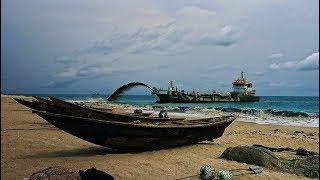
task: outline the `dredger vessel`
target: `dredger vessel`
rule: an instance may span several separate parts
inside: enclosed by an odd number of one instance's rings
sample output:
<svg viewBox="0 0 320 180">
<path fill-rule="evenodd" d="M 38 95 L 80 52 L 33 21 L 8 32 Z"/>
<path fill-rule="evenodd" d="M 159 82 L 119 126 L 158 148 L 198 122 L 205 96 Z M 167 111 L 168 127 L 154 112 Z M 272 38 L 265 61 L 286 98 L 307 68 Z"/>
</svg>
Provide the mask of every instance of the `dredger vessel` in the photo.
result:
<svg viewBox="0 0 320 180">
<path fill-rule="evenodd" d="M 194 91 L 194 90 L 190 93 L 183 90 L 178 90 L 178 88 L 173 86 L 173 82 L 171 80 L 167 90 L 159 88 L 153 87 L 151 94 L 157 95 L 159 99 L 158 103 L 199 103 L 222 102 L 255 102 L 260 100 L 260 97 L 255 95 L 256 91 L 252 88 L 252 83 L 246 79 L 243 72 L 241 72 L 241 76 L 232 83 L 233 87 L 233 91 L 226 93 L 220 93 L 214 90 L 210 93 L 202 93 Z"/>
</svg>

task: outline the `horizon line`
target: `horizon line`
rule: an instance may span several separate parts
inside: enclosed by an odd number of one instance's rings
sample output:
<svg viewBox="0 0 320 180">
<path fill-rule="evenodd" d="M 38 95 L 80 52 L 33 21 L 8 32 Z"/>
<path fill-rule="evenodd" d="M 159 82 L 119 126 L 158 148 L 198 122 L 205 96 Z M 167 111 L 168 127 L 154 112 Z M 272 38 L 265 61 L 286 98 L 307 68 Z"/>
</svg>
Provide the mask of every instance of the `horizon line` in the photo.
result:
<svg viewBox="0 0 320 180">
<path fill-rule="evenodd" d="M 68 93 L 1 93 L 1 95 L 91 95 L 94 93 L 72 93 L 74 94 Z M 278 97 L 318 97 L 319 99 L 319 95 L 260 95 L 260 97 L 265 97 L 269 96 Z M 124 94 L 123 96 L 129 95 L 130 96 L 154 96 L 150 94 Z M 100 94 L 103 96 L 109 96 L 112 94 Z"/>
</svg>

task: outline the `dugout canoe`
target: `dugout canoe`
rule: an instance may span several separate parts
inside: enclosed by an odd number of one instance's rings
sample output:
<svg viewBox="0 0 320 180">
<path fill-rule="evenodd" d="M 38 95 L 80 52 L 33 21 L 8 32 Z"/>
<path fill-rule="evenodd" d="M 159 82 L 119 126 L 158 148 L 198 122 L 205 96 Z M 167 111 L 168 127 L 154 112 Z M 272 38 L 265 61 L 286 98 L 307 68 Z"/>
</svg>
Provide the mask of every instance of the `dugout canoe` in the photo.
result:
<svg viewBox="0 0 320 180">
<path fill-rule="evenodd" d="M 57 114 L 40 111 L 35 111 L 36 114 L 58 128 L 83 140 L 99 145 L 114 149 L 123 150 L 139 150 L 158 149 L 176 146 L 179 146 L 191 144 L 207 140 L 211 141 L 222 136 L 225 130 L 237 117 L 235 116 L 225 116 L 209 118 L 187 121 L 183 120 L 175 121 L 147 122 L 143 122 L 139 121 L 139 117 L 135 117 L 137 121 L 131 122 L 121 122 L 113 120 L 108 121 Z"/>
</svg>

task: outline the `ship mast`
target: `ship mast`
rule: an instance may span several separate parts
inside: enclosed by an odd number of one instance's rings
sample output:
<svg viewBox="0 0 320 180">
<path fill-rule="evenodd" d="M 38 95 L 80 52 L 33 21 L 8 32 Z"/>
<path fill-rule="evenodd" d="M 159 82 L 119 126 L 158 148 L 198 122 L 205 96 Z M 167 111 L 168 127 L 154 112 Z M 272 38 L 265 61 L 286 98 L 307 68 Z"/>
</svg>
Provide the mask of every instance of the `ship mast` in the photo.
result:
<svg viewBox="0 0 320 180">
<path fill-rule="evenodd" d="M 245 80 L 244 76 L 244 72 L 242 70 L 241 72 L 241 78 L 239 79 L 244 80 Z"/>
<path fill-rule="evenodd" d="M 169 80 L 169 84 L 170 84 L 168 88 L 167 94 L 169 95 L 173 95 L 172 94 L 174 90 L 173 85 L 172 79 L 170 82 Z"/>
</svg>

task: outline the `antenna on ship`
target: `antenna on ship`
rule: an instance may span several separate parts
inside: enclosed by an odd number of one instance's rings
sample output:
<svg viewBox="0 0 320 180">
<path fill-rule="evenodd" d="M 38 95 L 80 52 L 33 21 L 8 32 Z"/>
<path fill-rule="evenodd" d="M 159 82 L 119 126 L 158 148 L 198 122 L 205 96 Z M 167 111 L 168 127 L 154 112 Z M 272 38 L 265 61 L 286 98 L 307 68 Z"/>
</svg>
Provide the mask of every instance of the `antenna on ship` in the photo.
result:
<svg viewBox="0 0 320 180">
<path fill-rule="evenodd" d="M 241 79 L 244 79 L 244 73 L 245 72 L 241 71 Z"/>
</svg>

